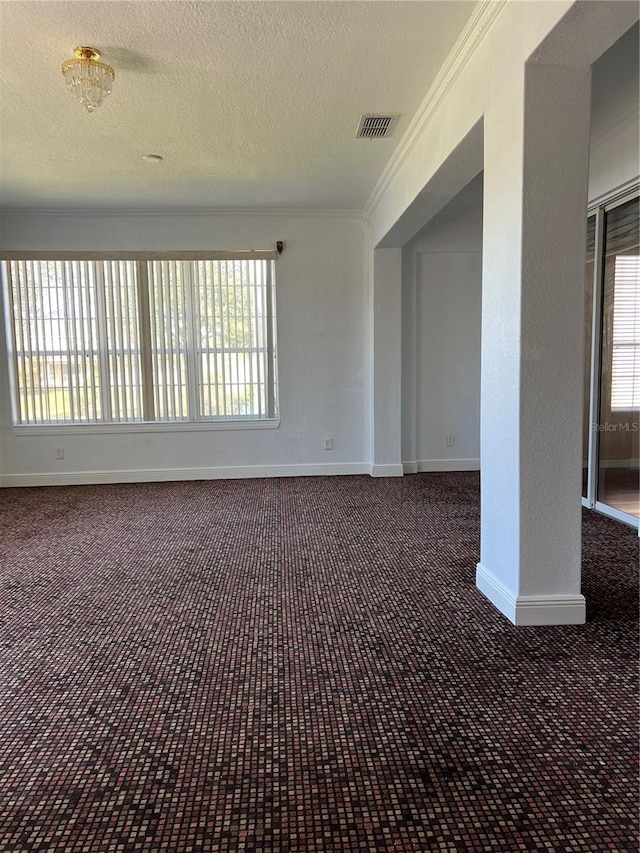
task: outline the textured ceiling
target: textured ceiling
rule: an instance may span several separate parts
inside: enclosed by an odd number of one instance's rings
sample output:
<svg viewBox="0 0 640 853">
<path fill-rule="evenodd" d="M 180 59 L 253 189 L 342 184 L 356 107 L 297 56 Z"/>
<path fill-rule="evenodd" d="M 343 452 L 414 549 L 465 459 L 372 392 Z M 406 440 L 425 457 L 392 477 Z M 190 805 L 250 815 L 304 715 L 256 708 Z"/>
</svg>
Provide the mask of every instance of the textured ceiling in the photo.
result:
<svg viewBox="0 0 640 853">
<path fill-rule="evenodd" d="M 269 2 L 106 2 L 0 1 L 0 205 L 6 207 L 175 208 L 263 207 L 361 209 L 473 8 L 473 2 Z M 77 45 L 94 45 L 117 73 L 112 94 L 94 114 L 87 114 L 66 89 L 59 67 Z M 353 138 L 361 112 L 398 112 L 402 114 L 391 140 L 364 141 Z M 142 154 L 159 152 L 165 159 L 161 165 L 144 164 Z"/>
</svg>

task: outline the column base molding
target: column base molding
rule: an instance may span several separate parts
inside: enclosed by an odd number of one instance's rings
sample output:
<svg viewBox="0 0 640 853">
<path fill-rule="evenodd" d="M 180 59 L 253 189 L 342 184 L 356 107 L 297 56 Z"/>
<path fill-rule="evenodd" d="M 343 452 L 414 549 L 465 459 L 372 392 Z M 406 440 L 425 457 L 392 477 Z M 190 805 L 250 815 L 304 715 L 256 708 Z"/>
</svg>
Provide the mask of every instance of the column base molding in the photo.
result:
<svg viewBox="0 0 640 853">
<path fill-rule="evenodd" d="M 404 475 L 404 471 L 402 463 L 397 464 L 372 464 L 369 471 L 371 478 L 384 477 L 401 477 Z"/>
<path fill-rule="evenodd" d="M 555 594 L 551 595 L 517 595 L 510 591 L 490 570 L 478 563 L 476 574 L 476 586 L 515 626 L 565 625 L 584 624 L 586 620 L 586 602 L 584 596 Z"/>
</svg>

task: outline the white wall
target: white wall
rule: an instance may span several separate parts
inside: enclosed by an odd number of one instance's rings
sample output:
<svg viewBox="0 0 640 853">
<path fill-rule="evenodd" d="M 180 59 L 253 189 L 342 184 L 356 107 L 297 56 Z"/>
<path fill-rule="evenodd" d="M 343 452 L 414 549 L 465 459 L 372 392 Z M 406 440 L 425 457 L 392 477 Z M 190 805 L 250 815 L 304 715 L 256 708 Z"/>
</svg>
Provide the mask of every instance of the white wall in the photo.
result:
<svg viewBox="0 0 640 853">
<path fill-rule="evenodd" d="M 640 146 L 639 105 L 640 99 L 639 28 L 636 24 L 592 66 L 591 132 L 589 198 L 591 202 L 639 177 L 640 173 Z"/>
<path fill-rule="evenodd" d="M 406 471 L 451 470 L 472 470 L 479 468 L 480 388 L 480 348 L 482 273 L 482 176 L 478 176 L 403 248 L 403 357 L 402 456 Z M 446 447 L 445 434 L 455 434 L 455 446 Z"/>
<path fill-rule="evenodd" d="M 503 4 L 496 0 L 485 4 L 478 31 L 467 35 L 466 42 L 454 50 L 455 57 L 444 76 L 427 95 L 406 137 L 401 140 L 371 198 L 367 210 L 371 223 L 371 243 L 374 247 L 399 245 L 414 235 L 407 235 L 399 243 L 387 239 L 401 220 L 413 221 L 411 212 L 424 207 L 421 196 L 449 158 L 457 155 L 486 113 L 488 104 L 495 104 L 506 98 L 514 80 L 522 75 L 524 64 L 529 61 L 564 65 L 581 64 L 587 55 L 589 63 L 598 61 L 600 45 L 607 42 L 611 45 L 638 20 L 638 3 L 619 0 L 615 3 L 592 0 L 586 3 L 567 0 L 520 2 L 512 0 Z M 460 170 L 472 156 L 466 150 Z M 425 220 L 415 222 L 414 234 L 423 226 Z M 455 183 L 450 177 L 447 184 L 453 187 Z M 435 189 L 442 191 L 444 184 Z"/>
<path fill-rule="evenodd" d="M 464 49 L 460 50 L 457 63 L 452 69 L 440 92 L 433 92 L 433 106 L 425 109 L 426 120 L 412 138 L 402 141 L 394 155 L 393 167 L 386 176 L 385 185 L 374 194 L 371 215 L 372 245 L 378 246 L 401 217 L 405 216 L 423 189 L 428 186 L 444 162 L 452 155 L 483 117 L 487 104 L 492 98 L 501 96 L 504 83 L 509 81 L 529 55 L 572 5 L 571 0 L 560 0 L 552 3 L 496 3 L 497 18 L 493 18 L 488 6 L 488 27 L 476 49 L 467 56 Z"/>
<path fill-rule="evenodd" d="M 285 241 L 285 252 L 276 263 L 280 423 L 278 429 L 78 434 L 70 427 L 58 434 L 16 435 L 11 427 L 6 359 L 0 355 L 1 482 L 6 485 L 57 482 L 89 482 L 221 476 L 262 476 L 272 474 L 347 473 L 369 471 L 368 422 L 370 361 L 365 265 L 365 230 L 361 220 L 339 216 L 205 215 L 6 215 L 0 224 L 0 250 L 171 250 L 272 248 L 277 238 Z M 54 460 L 54 447 L 65 446 L 65 460 Z M 333 436 L 333 451 L 323 450 L 323 437 Z"/>
<path fill-rule="evenodd" d="M 419 470 L 469 469 L 477 466 L 479 452 L 479 414 L 481 297 L 481 267 L 477 255 L 482 252 L 482 176 L 477 177 L 403 247 L 402 458 L 406 471 Z M 593 65 L 592 90 L 589 199 L 593 200 L 637 178 L 640 173 L 638 135 L 638 25 L 634 26 Z M 456 434 L 456 447 L 445 447 L 446 433 Z"/>
<path fill-rule="evenodd" d="M 371 476 L 403 476 L 401 460 L 401 349 L 402 329 L 401 312 L 402 268 L 402 251 L 398 248 L 375 250 L 373 260 L 371 291 L 372 295 L 371 328 L 372 349 L 371 354 Z"/>
<path fill-rule="evenodd" d="M 81 481 L 87 479 L 148 479 L 156 477 L 370 471 L 373 429 L 371 379 L 380 369 L 372 361 L 372 251 L 424 190 L 449 156 L 471 133 L 480 145 L 483 135 L 478 132 L 487 103 L 502 96 L 505 84 L 564 15 L 578 8 L 568 0 L 551 3 L 508 3 L 464 67 L 456 67 L 406 146 L 403 141 L 367 215 L 371 217 L 368 235 L 359 219 L 338 216 L 268 215 L 154 215 L 86 216 L 6 215 L 0 218 L 0 250 L 145 250 L 271 247 L 276 239 L 286 240 L 286 251 L 277 264 L 279 364 L 281 424 L 277 430 L 224 431 L 132 434 L 122 440 L 113 435 L 16 436 L 11 428 L 6 367 L 0 331 L 0 475 L 5 483 Z M 471 388 L 479 379 L 479 361 L 471 363 L 479 335 L 480 315 L 474 254 L 480 250 L 482 224 L 479 182 L 464 190 L 402 250 L 402 460 L 446 460 L 449 464 L 475 458 L 477 435 L 476 398 Z M 594 66 L 590 198 L 638 175 L 637 120 L 638 116 L 637 47 L 633 33 L 623 37 L 626 56 L 605 56 Z M 437 319 L 452 309 L 461 325 L 449 330 Z M 456 433 L 455 449 L 443 446 L 442 431 Z M 334 437 L 334 451 L 324 451 L 321 439 L 328 434 Z M 65 460 L 54 460 L 54 446 L 65 446 Z M 449 347 L 457 340 L 466 346 L 457 348 L 453 366 Z M 451 379 L 456 371 L 461 384 L 441 381 L 445 371 Z M 437 382 L 432 372 L 436 363 L 443 370 Z M 579 19 L 574 29 L 580 39 Z"/>
</svg>

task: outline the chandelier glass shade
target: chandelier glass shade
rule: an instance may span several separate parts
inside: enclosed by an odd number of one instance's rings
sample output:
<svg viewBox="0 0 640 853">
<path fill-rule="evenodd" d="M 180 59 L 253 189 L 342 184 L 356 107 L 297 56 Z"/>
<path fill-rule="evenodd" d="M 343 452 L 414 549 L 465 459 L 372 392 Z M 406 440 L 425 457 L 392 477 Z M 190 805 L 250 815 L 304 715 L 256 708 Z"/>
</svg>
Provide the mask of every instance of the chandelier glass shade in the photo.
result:
<svg viewBox="0 0 640 853">
<path fill-rule="evenodd" d="M 112 84 L 115 78 L 115 71 L 108 65 L 98 61 L 100 53 L 92 47 L 78 47 L 74 50 L 76 58 L 68 60 L 62 63 L 62 72 L 68 89 L 73 93 L 76 98 L 90 113 L 103 102 L 104 98 L 112 92 Z"/>
</svg>

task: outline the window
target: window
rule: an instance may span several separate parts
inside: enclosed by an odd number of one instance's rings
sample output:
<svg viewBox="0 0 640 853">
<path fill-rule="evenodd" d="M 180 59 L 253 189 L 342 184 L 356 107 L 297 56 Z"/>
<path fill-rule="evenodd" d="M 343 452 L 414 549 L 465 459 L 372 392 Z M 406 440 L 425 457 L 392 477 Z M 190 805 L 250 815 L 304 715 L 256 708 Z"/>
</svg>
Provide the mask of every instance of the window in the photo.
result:
<svg viewBox="0 0 640 853">
<path fill-rule="evenodd" d="M 269 252 L 259 256 L 250 258 L 193 259 L 10 260 L 5 267 L 15 424 L 88 424 L 154 422 L 186 422 L 271 419 L 277 416 L 274 277 L 274 264 Z"/>
<path fill-rule="evenodd" d="M 636 255 L 618 255 L 615 259 L 614 298 L 613 308 L 611 406 L 611 412 L 624 412 L 640 408 L 640 257 Z"/>
<path fill-rule="evenodd" d="M 588 220 L 587 237 L 587 263 L 585 353 L 585 393 L 583 436 L 583 504 L 635 525 L 640 514 L 638 437 L 640 433 L 640 197 L 634 188 L 624 193 L 613 195 L 595 208 Z"/>
</svg>

